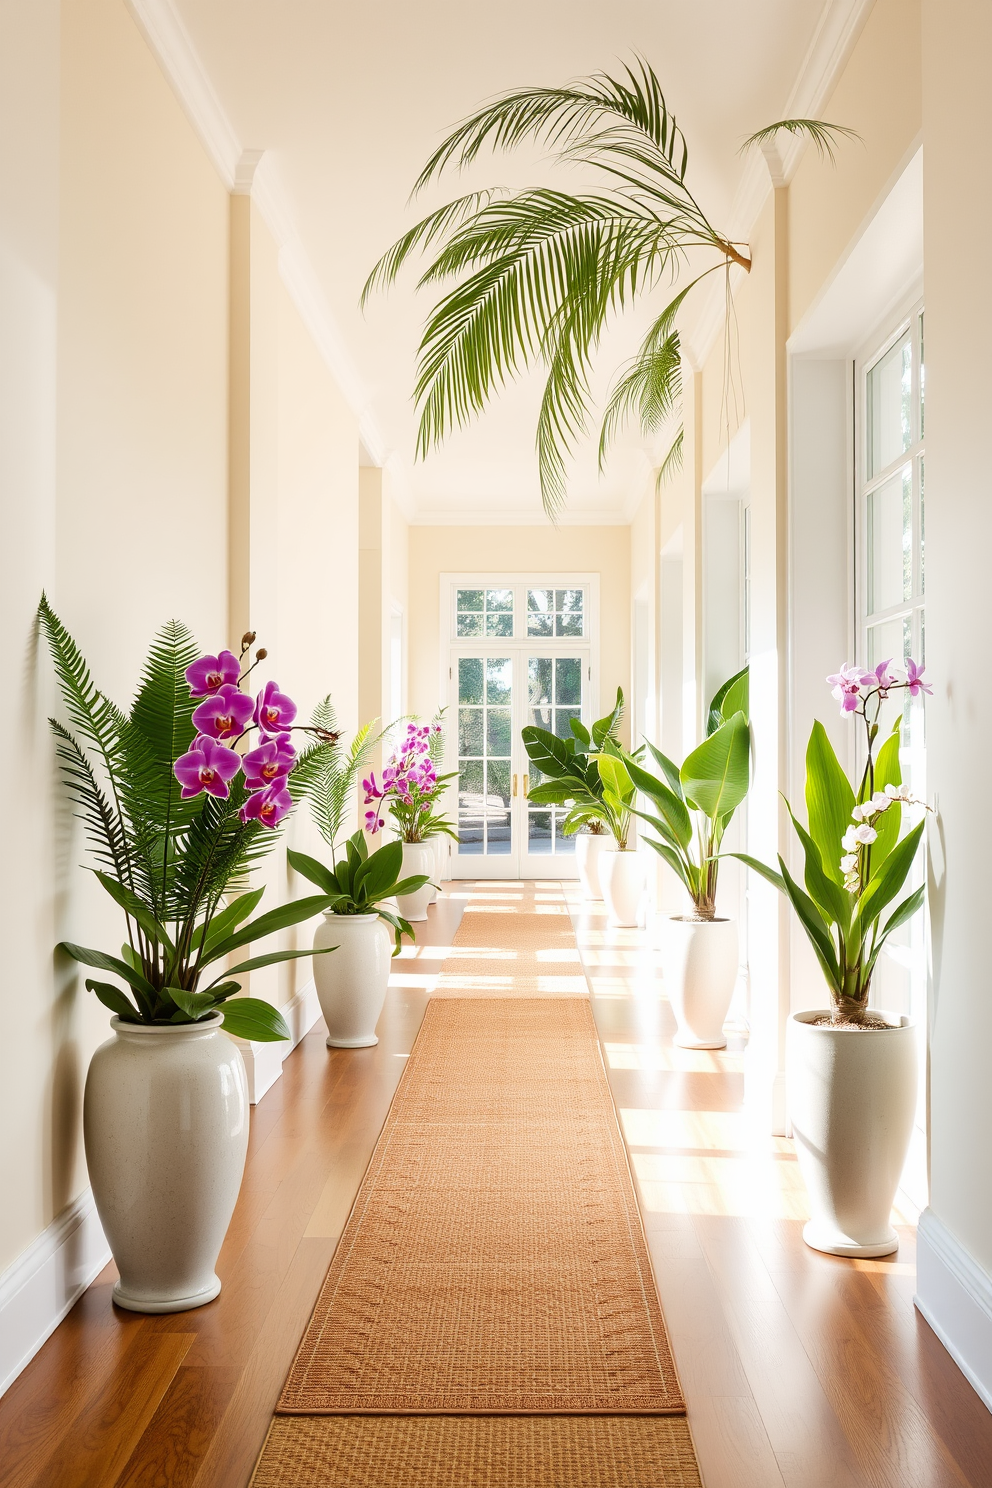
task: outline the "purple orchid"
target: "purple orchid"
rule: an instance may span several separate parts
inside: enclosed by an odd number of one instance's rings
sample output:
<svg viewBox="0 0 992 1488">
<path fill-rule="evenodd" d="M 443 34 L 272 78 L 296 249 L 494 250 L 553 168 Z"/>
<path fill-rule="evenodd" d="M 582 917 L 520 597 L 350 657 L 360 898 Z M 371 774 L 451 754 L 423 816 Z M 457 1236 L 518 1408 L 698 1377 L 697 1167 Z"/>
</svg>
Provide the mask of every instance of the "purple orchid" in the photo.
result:
<svg viewBox="0 0 992 1488">
<path fill-rule="evenodd" d="M 863 674 L 858 667 L 845 664 L 840 667 L 839 673 L 828 676 L 826 681 L 832 688 L 832 694 L 841 704 L 841 714 L 856 711 L 860 703 L 860 692 Z M 875 674 L 868 674 L 874 678 Z"/>
<path fill-rule="evenodd" d="M 917 666 L 911 657 L 906 660 L 906 684 L 911 696 L 915 698 L 922 692 L 928 695 L 932 695 L 932 686 L 921 680 L 926 665 Z"/>
<path fill-rule="evenodd" d="M 377 785 L 374 770 L 368 778 L 362 779 L 362 786 L 365 793 L 365 797 L 364 804 L 368 805 L 375 800 L 381 799 L 383 795 L 383 790 Z M 366 816 L 375 815 L 374 811 L 373 813 L 366 813 Z"/>
<path fill-rule="evenodd" d="M 210 655 L 200 658 L 185 670 L 185 676 L 190 688 L 192 698 L 197 699 L 216 694 L 223 685 L 237 685 L 240 675 L 241 667 L 238 658 L 229 650 L 224 649 L 216 656 Z"/>
<path fill-rule="evenodd" d="M 897 684 L 897 678 L 889 673 L 888 668 L 890 668 L 892 657 L 878 665 L 874 670 L 862 673 L 862 684 L 878 688 L 882 697 L 887 697 L 889 689 Z"/>
<path fill-rule="evenodd" d="M 199 733 L 218 739 L 232 738 L 241 734 L 250 720 L 254 711 L 252 700 L 240 691 L 236 685 L 222 684 L 217 693 L 206 698 L 193 712 L 192 720 Z"/>
<path fill-rule="evenodd" d="M 285 779 L 296 760 L 296 751 L 291 742 L 288 734 L 281 734 L 265 739 L 255 748 L 246 754 L 244 760 L 245 784 L 249 791 L 265 789 L 274 784 L 277 779 Z"/>
<path fill-rule="evenodd" d="M 370 810 L 365 813 L 365 830 L 373 835 L 382 829 L 385 824 L 383 819 L 379 816 L 375 810 Z"/>
<path fill-rule="evenodd" d="M 238 754 L 209 735 L 200 733 L 194 741 L 192 748 L 175 761 L 174 773 L 182 788 L 181 795 L 184 800 L 194 797 L 204 791 L 218 798 L 225 799 L 229 797 L 229 784 L 240 768 L 241 760 Z"/>
<path fill-rule="evenodd" d="M 277 779 L 273 784 L 250 795 L 238 814 L 245 825 L 255 819 L 268 828 L 274 828 L 291 809 L 293 804 L 291 796 L 282 779 Z"/>
<path fill-rule="evenodd" d="M 297 714 L 297 707 L 291 698 L 279 690 L 278 684 L 274 681 L 268 681 L 258 696 L 254 712 L 254 720 L 263 733 L 271 735 L 283 732 L 291 726 Z"/>
</svg>

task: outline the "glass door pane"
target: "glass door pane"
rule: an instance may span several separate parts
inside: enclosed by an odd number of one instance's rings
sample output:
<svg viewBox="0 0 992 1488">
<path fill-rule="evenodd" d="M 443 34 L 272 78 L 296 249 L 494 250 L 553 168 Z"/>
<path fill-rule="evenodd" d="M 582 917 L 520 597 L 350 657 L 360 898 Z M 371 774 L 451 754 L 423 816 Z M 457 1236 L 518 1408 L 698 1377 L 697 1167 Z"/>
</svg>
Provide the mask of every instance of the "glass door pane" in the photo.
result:
<svg viewBox="0 0 992 1488">
<path fill-rule="evenodd" d="M 458 793 L 458 856 L 507 857 L 513 850 L 511 813 L 512 699 L 512 657 L 458 657 L 457 674 Z"/>
<path fill-rule="evenodd" d="M 583 655 L 529 655 L 527 659 L 527 724 L 541 727 L 561 738 L 572 737 L 571 720 L 582 718 L 587 661 Z M 565 836 L 561 827 L 567 808 L 535 806 L 527 802 L 525 854 L 535 857 L 574 857 L 574 838 Z M 538 785 L 545 777 L 530 763 L 528 788 Z"/>
</svg>

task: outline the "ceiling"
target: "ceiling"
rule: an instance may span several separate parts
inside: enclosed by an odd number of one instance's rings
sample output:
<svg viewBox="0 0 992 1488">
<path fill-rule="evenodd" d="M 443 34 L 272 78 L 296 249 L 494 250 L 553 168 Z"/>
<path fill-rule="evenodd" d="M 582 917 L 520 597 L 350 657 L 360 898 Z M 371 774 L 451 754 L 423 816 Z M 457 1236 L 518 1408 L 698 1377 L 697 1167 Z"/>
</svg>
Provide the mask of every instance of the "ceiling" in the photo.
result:
<svg viewBox="0 0 992 1488">
<path fill-rule="evenodd" d="M 407 198 L 421 165 L 447 128 L 488 97 L 512 86 L 563 82 L 641 53 L 651 61 L 689 142 L 691 187 L 712 220 L 727 223 L 745 169 L 737 150 L 745 135 L 783 114 L 824 12 L 824 0 L 599 0 L 505 0 L 498 6 L 471 0 L 395 0 L 346 5 L 337 0 L 172 0 L 229 123 L 244 149 L 263 150 L 278 172 L 282 194 L 350 363 L 357 371 L 351 401 L 359 403 L 378 459 L 388 459 L 397 476 L 402 499 L 414 521 L 540 520 L 534 437 L 539 378 L 511 387 L 481 420 L 420 463 L 414 461 L 416 419 L 411 396 L 420 326 L 431 301 L 414 291 L 412 274 L 360 314 L 357 298 L 377 256 L 416 218 Z M 592 442 L 579 452 L 571 472 L 567 520 L 626 520 L 660 454 L 632 431 L 619 445 L 603 477 L 598 474 Z M 472 177 L 482 184 L 520 185 L 550 178 L 547 161 L 531 158 L 485 158 Z M 637 340 L 647 309 L 619 325 L 602 347 L 600 393 Z"/>
</svg>

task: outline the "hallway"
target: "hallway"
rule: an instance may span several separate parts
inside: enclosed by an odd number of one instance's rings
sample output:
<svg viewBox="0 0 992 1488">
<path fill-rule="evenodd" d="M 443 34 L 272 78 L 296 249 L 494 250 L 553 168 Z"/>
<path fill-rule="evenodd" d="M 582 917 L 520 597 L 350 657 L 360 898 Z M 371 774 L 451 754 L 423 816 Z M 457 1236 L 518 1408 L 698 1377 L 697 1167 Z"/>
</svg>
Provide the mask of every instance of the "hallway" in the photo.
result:
<svg viewBox="0 0 992 1488">
<path fill-rule="evenodd" d="M 114 1268 L 108 1267 L 0 1402 L 0 1482 L 3 1488 L 168 1485 L 240 1488 L 248 1482 L 275 1404 L 441 969 L 453 962 L 445 953 L 465 909 L 485 913 L 487 927 L 531 899 L 536 911 L 570 909 L 634 1175 L 652 1259 L 706 1488 L 951 1488 L 985 1488 L 992 1451 L 992 1419 L 913 1308 L 913 1213 L 899 1213 L 900 1252 L 889 1261 L 841 1261 L 810 1251 L 801 1241 L 804 1193 L 788 1140 L 751 1135 L 741 1107 L 743 1038 L 712 1054 L 674 1049 L 672 1016 L 645 932 L 606 929 L 603 906 L 581 904 L 574 884 L 451 883 L 417 940 L 396 963 L 377 1048 L 330 1052 L 318 1023 L 285 1063 L 283 1075 L 255 1109 L 246 1181 L 218 1268 L 225 1287 L 217 1301 L 194 1313 L 157 1317 L 121 1313 L 110 1305 Z"/>
</svg>

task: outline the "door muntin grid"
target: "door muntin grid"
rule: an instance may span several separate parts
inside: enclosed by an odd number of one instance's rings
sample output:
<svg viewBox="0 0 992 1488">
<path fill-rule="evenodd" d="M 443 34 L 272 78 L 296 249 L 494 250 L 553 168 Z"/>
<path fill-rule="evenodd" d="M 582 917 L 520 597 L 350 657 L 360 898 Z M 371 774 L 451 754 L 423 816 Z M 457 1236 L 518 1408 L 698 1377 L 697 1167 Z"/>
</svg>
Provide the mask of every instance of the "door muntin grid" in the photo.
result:
<svg viewBox="0 0 992 1488">
<path fill-rule="evenodd" d="M 581 720 L 583 700 L 583 679 L 586 665 L 583 657 L 563 655 L 529 655 L 527 659 L 527 724 L 543 728 L 561 738 L 572 738 L 571 719 Z M 536 806 L 527 803 L 527 853 L 538 855 L 575 854 L 574 837 L 565 835 L 562 827 L 568 808 Z M 539 785 L 544 777 L 538 769 L 530 764 L 529 786 Z"/>
<path fill-rule="evenodd" d="M 513 656 L 458 657 L 457 724 L 458 746 L 458 848 L 460 855 L 505 856 L 513 852 L 510 785 L 513 742 Z"/>
</svg>

